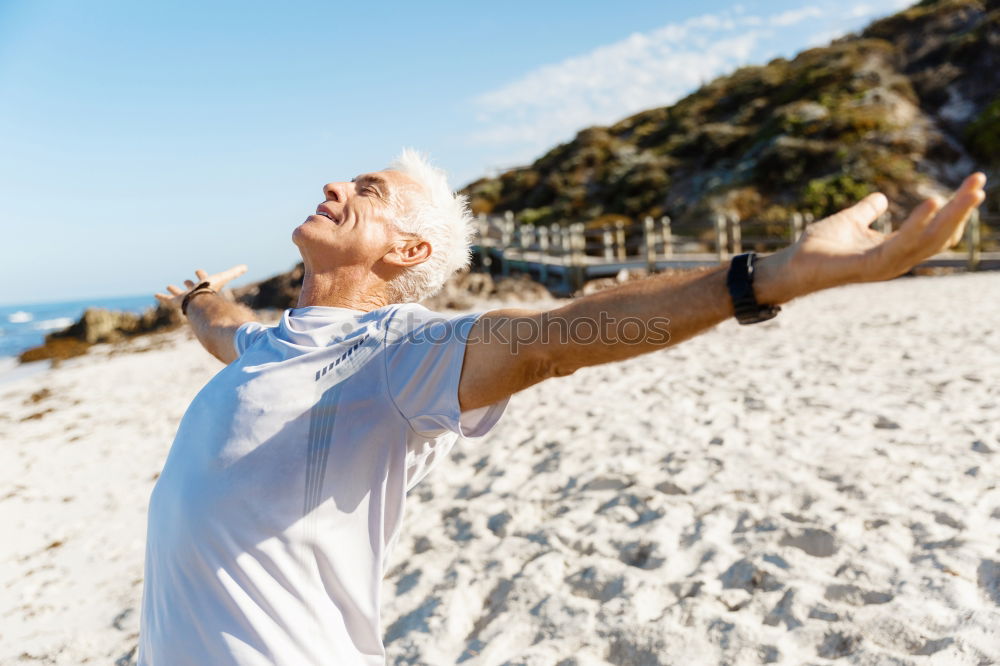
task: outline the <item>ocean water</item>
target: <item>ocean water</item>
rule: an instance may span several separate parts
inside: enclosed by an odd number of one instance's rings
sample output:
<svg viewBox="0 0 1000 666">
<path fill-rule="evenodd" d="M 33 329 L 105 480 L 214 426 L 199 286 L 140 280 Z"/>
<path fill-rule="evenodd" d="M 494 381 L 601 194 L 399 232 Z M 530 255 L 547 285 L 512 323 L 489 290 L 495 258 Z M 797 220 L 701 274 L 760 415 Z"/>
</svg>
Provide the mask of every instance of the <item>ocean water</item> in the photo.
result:
<svg viewBox="0 0 1000 666">
<path fill-rule="evenodd" d="M 12 359 L 25 350 L 43 343 L 47 333 L 67 327 L 79 319 L 87 307 L 95 307 L 139 313 L 157 304 L 156 299 L 150 295 L 111 298 L 15 305 L 0 305 L 0 366 L 7 367 L 11 365 Z"/>
</svg>

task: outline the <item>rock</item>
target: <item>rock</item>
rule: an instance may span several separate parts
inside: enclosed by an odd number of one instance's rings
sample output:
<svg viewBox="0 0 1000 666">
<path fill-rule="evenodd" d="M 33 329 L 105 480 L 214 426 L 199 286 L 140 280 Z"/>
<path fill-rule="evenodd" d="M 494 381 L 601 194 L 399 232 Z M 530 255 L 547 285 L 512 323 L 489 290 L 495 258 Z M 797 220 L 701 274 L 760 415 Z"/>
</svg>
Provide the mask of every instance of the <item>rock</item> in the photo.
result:
<svg viewBox="0 0 1000 666">
<path fill-rule="evenodd" d="M 300 262 L 290 271 L 273 276 L 263 281 L 237 288 L 232 290 L 233 297 L 238 302 L 254 309 L 275 309 L 282 310 L 296 306 L 304 277 L 304 265 Z"/>
<path fill-rule="evenodd" d="M 46 359 L 61 360 L 85 354 L 91 345 L 101 343 L 117 342 L 129 337 L 176 327 L 182 323 L 183 318 L 178 309 L 160 305 L 141 314 L 108 310 L 101 308 L 88 308 L 77 322 L 64 329 L 47 334 L 44 345 L 27 350 L 20 355 L 19 359 L 22 363 Z"/>
<path fill-rule="evenodd" d="M 127 334 L 133 333 L 139 329 L 140 316 L 126 312 L 112 311 L 101 308 L 88 308 L 77 322 L 64 331 L 65 335 L 69 337 L 74 337 L 90 344 L 119 341 Z"/>
<path fill-rule="evenodd" d="M 56 338 L 48 340 L 42 345 L 22 352 L 19 357 L 19 362 L 24 363 L 45 360 L 61 361 L 85 354 L 91 345 L 73 338 Z"/>
</svg>

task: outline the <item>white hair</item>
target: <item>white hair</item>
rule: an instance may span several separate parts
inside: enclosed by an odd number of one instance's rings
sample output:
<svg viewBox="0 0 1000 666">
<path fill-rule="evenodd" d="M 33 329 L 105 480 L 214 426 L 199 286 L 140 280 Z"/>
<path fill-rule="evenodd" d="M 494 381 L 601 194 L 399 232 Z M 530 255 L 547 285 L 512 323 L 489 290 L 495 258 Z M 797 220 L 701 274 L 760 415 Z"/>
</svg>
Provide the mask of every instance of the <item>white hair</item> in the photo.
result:
<svg viewBox="0 0 1000 666">
<path fill-rule="evenodd" d="M 428 242 L 431 247 L 430 257 L 418 265 L 408 268 L 389 282 L 390 296 L 394 302 L 413 302 L 422 300 L 438 292 L 453 273 L 469 266 L 471 259 L 471 244 L 476 229 L 466 195 L 454 193 L 450 188 L 445 171 L 431 165 L 425 155 L 406 147 L 388 168 L 404 174 L 420 185 L 422 192 L 409 198 L 410 206 L 400 206 L 395 222 L 397 230 Z"/>
</svg>

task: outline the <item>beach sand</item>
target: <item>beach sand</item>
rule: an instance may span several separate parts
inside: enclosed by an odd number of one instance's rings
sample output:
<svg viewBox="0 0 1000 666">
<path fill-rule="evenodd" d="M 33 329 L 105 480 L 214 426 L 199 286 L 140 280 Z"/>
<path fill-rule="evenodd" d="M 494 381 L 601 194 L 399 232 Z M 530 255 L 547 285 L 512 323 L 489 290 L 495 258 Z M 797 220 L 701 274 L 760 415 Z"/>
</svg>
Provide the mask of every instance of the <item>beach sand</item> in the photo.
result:
<svg viewBox="0 0 1000 666">
<path fill-rule="evenodd" d="M 787 304 L 777 319 L 746 328 L 731 320 L 669 350 L 543 383 L 513 397 L 504 419 L 486 439 L 459 441 L 449 458 L 410 494 L 400 541 L 384 584 L 383 624 L 389 664 L 858 664 L 987 664 L 1000 662 L 1000 410 L 1000 273 L 898 279 L 885 283 L 841 287 Z M 203 384 L 221 367 L 185 332 L 137 338 L 127 347 L 98 346 L 87 356 L 0 386 L 0 584 L 0 663 L 9 664 L 133 663 L 138 630 L 146 503 L 182 413 Z"/>
</svg>

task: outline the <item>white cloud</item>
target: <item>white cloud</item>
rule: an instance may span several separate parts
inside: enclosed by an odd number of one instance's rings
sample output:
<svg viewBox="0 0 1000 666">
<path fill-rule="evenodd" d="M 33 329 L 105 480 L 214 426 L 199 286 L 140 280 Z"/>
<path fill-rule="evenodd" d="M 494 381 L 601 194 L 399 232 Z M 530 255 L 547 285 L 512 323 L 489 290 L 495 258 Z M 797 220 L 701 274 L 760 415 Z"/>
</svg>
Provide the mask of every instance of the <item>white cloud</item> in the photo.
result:
<svg viewBox="0 0 1000 666">
<path fill-rule="evenodd" d="M 825 46 L 835 39 L 845 34 L 848 30 L 841 28 L 826 30 L 811 35 L 806 39 L 805 44 L 806 48 Z"/>
<path fill-rule="evenodd" d="M 848 10 L 847 15 L 850 18 L 858 18 L 870 16 L 876 12 L 876 8 L 868 4 L 863 3 L 855 5 Z"/>
<path fill-rule="evenodd" d="M 793 10 L 789 10 L 771 17 L 768 22 L 771 25 L 779 27 L 785 27 L 797 24 L 810 18 L 817 18 L 823 16 L 825 12 L 820 7 L 814 6 L 809 6 Z"/>
<path fill-rule="evenodd" d="M 897 12 L 914 4 L 914 0 L 882 0 L 878 5 L 874 5 L 863 2 L 852 6 L 846 13 L 846 18 L 863 18 L 875 16 L 885 16 Z"/>
<path fill-rule="evenodd" d="M 857 26 L 861 15 L 869 6 L 861 1 L 852 6 L 860 15 L 850 20 L 832 1 L 766 16 L 748 15 L 739 4 L 728 11 L 703 15 L 643 32 L 550 65 L 539 67 L 511 82 L 483 93 L 471 100 L 478 129 L 469 136 L 470 142 L 504 152 L 504 162 L 529 160 L 556 143 L 568 140 L 581 128 L 597 124 L 608 124 L 644 109 L 672 104 L 705 82 L 752 61 L 761 62 L 776 55 L 775 45 L 793 42 L 805 47 L 823 43 Z M 878 0 L 876 14 L 888 13 L 912 0 Z M 811 19 L 823 19 L 811 39 L 803 33 L 801 24 Z"/>
<path fill-rule="evenodd" d="M 644 33 L 636 33 L 618 42 L 596 48 L 588 53 L 536 69 L 509 84 L 480 95 L 473 100 L 477 120 L 483 128 L 471 137 L 475 142 L 483 144 L 525 144 L 525 157 L 584 126 L 615 121 L 632 112 L 670 103 L 699 85 L 722 73 L 747 62 L 754 48 L 767 33 L 754 27 L 761 22 L 758 17 L 736 16 L 727 13 L 704 15 Z"/>
</svg>

